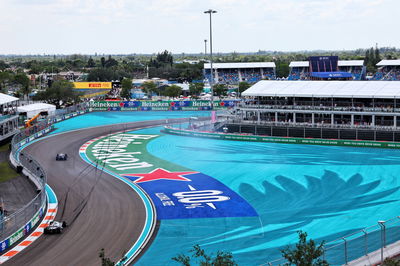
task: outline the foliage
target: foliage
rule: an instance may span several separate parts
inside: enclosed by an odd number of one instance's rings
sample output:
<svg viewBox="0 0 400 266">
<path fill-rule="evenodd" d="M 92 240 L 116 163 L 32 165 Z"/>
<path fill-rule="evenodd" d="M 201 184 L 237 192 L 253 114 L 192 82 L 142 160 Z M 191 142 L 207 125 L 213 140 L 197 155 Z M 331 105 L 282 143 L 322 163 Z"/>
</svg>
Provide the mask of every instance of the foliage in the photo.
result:
<svg viewBox="0 0 400 266">
<path fill-rule="evenodd" d="M 39 92 L 35 97 L 36 100 L 43 100 L 47 102 L 56 105 L 58 109 L 62 104 L 71 104 L 76 103 L 80 101 L 79 96 L 82 94 L 74 89 L 74 85 L 70 82 L 65 80 L 61 80 L 59 81 L 52 82 L 52 86 L 44 91 Z"/>
<path fill-rule="evenodd" d="M 142 84 L 143 89 L 146 93 L 149 97 L 150 96 L 154 93 L 158 93 L 157 85 L 153 82 L 151 81 L 147 81 Z"/>
<path fill-rule="evenodd" d="M 204 83 L 191 83 L 189 86 L 189 91 L 192 96 L 196 96 L 200 94 L 202 92 L 203 92 L 204 87 Z"/>
<path fill-rule="evenodd" d="M 176 85 L 170 85 L 172 86 L 168 86 L 165 91 L 165 95 L 171 97 L 177 97 L 181 94 L 182 90 L 182 88 Z"/>
<path fill-rule="evenodd" d="M 191 258 L 196 259 L 196 265 L 209 266 L 233 266 L 238 265 L 234 260 L 232 253 L 228 252 L 218 251 L 215 257 L 213 257 L 213 254 L 207 255 L 205 251 L 198 244 L 193 246 L 193 249 L 190 250 L 191 256 L 188 256 L 184 254 L 180 254 L 171 259 L 180 263 L 185 266 L 191 266 Z"/>
<path fill-rule="evenodd" d="M 246 90 L 251 86 L 249 83 L 245 82 L 240 82 L 238 86 L 239 88 L 239 92 L 240 94 Z"/>
<path fill-rule="evenodd" d="M 317 246 L 314 240 L 311 239 L 307 242 L 307 232 L 298 231 L 299 241 L 296 245 L 296 247 L 292 249 L 289 245 L 283 250 L 281 250 L 282 256 L 289 262 L 285 265 L 309 266 L 312 265 L 318 266 L 322 266 L 329 265 L 327 261 L 320 258 L 324 253 L 324 246 L 325 242 L 324 241 Z"/>
<path fill-rule="evenodd" d="M 226 85 L 222 84 L 217 84 L 213 86 L 213 89 L 214 95 L 221 96 L 226 96 L 227 94 L 228 89 Z"/>
<path fill-rule="evenodd" d="M 104 248 L 102 248 L 99 253 L 99 256 L 101 260 L 101 265 L 104 266 L 113 266 L 117 264 L 109 258 L 105 256 L 105 252 Z M 123 258 L 122 256 L 121 262 L 123 262 L 128 258 L 124 256 Z M 127 252 L 123 252 L 124 255 Z"/>
<path fill-rule="evenodd" d="M 377 70 L 376 65 L 381 59 L 380 54 L 378 47 L 375 47 L 375 51 L 373 47 L 369 48 L 371 49 L 366 50 L 365 55 L 365 62 L 364 62 L 367 67 L 367 71 L 370 72 L 374 72 Z"/>
<path fill-rule="evenodd" d="M 17 73 L 14 77 L 14 79 L 15 83 L 19 84 L 21 87 L 22 94 L 25 95 L 29 94 L 30 90 L 29 85 L 30 81 L 26 74 L 24 73 Z"/>
<path fill-rule="evenodd" d="M 88 75 L 88 81 L 109 81 L 118 79 L 115 72 L 111 69 L 107 68 L 95 68 L 91 70 L 90 71 Z"/>
<path fill-rule="evenodd" d="M 122 89 L 120 95 L 123 98 L 130 99 L 131 95 L 130 90 L 131 92 L 132 86 L 132 80 L 130 79 L 124 78 L 121 82 Z"/>
<path fill-rule="evenodd" d="M 6 87 L 13 81 L 14 77 L 14 76 L 11 72 L 5 71 L 1 71 L 0 74 L 0 91 L 6 92 Z"/>
<path fill-rule="evenodd" d="M 398 259 L 390 258 L 386 258 L 383 262 L 383 266 L 400 266 L 400 261 Z"/>
</svg>

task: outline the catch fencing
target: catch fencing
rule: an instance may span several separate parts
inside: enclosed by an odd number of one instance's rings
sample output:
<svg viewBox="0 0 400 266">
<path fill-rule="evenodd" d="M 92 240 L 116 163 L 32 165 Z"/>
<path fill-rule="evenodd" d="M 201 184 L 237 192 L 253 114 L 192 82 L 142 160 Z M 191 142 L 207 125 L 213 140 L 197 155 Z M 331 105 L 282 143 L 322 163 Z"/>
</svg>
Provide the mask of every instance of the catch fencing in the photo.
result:
<svg viewBox="0 0 400 266">
<path fill-rule="evenodd" d="M 0 217 L 0 253 L 7 249 L 24 236 L 27 235 L 44 214 L 46 199 L 45 189 L 47 178 L 44 169 L 30 156 L 20 151 L 23 146 L 49 132 L 54 128 L 53 124 L 55 123 L 87 112 L 87 104 L 85 103 L 66 108 L 57 115 L 49 117 L 36 123 L 32 127 L 22 130 L 14 136 L 11 142 L 11 159 L 16 166 L 18 171 L 30 176 L 31 180 L 37 187 L 37 195 L 31 201 L 14 213 L 9 214 L 5 211 Z"/>
<path fill-rule="evenodd" d="M 377 224 L 363 229 L 329 242 L 324 245 L 324 256 L 320 259 L 324 259 L 331 265 L 351 265 L 351 261 L 353 261 L 374 252 L 378 251 L 379 255 L 374 263 L 381 263 L 385 258 L 384 256 L 387 246 L 400 240 L 400 217 L 396 217 L 386 221 L 378 221 Z M 262 264 L 265 265 L 283 265 L 288 263 L 286 259 L 281 258 Z"/>
</svg>

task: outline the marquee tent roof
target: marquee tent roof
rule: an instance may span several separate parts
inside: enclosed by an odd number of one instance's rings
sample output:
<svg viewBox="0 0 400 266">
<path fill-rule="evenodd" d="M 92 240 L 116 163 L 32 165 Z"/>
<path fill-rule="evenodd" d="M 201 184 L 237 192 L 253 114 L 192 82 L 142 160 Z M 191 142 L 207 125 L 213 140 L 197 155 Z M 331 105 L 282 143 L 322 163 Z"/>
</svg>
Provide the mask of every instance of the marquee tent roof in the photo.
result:
<svg viewBox="0 0 400 266">
<path fill-rule="evenodd" d="M 12 96 L 11 96 L 1 93 L 0 94 L 0 105 L 1 105 L 11 102 L 17 101 L 20 99 Z"/>
<path fill-rule="evenodd" d="M 51 104 L 43 103 L 34 103 L 36 104 L 32 104 L 18 107 L 18 112 L 24 112 L 37 111 L 49 109 L 54 110 L 56 109 L 56 106 Z"/>
<path fill-rule="evenodd" d="M 276 66 L 274 62 L 252 62 L 248 63 L 213 63 L 213 69 L 232 69 L 251 68 L 275 68 Z M 204 65 L 204 69 L 210 69 L 210 65 L 209 63 L 205 63 Z"/>
<path fill-rule="evenodd" d="M 382 60 L 375 65 L 379 66 L 400 66 L 400 59 L 396 59 L 398 60 Z"/>
<path fill-rule="evenodd" d="M 248 96 L 252 97 L 256 96 L 279 97 L 296 97 L 341 98 L 400 98 L 400 81 L 270 81 L 264 80 L 258 82 L 242 93 L 242 96 Z"/>
</svg>

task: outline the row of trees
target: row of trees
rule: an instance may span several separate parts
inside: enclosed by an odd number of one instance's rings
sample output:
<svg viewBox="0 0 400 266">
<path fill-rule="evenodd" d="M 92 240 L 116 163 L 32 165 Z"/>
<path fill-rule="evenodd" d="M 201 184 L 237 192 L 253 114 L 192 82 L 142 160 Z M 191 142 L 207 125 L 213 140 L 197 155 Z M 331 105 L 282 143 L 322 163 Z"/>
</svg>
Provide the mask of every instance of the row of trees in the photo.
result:
<svg viewBox="0 0 400 266">
<path fill-rule="evenodd" d="M 7 94 L 9 88 L 12 87 L 17 88 L 19 89 L 16 96 L 28 95 L 29 94 L 31 89 L 30 84 L 31 86 L 30 81 L 28 77 L 25 73 L 21 72 L 16 72 L 16 73 L 9 71 L 7 71 L 3 70 L 5 71 L 0 71 L 0 92 Z"/>
<path fill-rule="evenodd" d="M 148 81 L 143 83 L 142 87 L 144 91 L 147 95 L 155 94 L 160 96 L 179 97 L 182 93 L 182 88 L 176 85 L 166 86 L 157 86 L 154 82 Z M 132 80 L 130 79 L 124 78 L 121 82 L 122 89 L 121 93 L 121 97 L 126 99 L 130 98 L 130 92 L 132 88 Z M 203 92 L 204 83 L 189 83 L 189 94 L 194 97 L 199 96 L 199 94 Z M 215 84 L 214 87 L 214 96 L 226 96 L 228 93 L 228 87 L 223 84 Z M 250 84 L 246 82 L 240 82 L 238 88 L 238 92 L 241 93 L 250 87 Z"/>
</svg>

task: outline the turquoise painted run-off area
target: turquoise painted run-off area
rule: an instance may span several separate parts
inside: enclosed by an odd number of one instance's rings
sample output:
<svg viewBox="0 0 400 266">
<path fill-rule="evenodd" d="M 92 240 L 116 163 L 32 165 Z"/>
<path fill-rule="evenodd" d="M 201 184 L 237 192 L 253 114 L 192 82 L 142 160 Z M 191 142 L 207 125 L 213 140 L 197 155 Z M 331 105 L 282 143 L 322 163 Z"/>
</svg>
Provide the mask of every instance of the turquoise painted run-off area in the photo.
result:
<svg viewBox="0 0 400 266">
<path fill-rule="evenodd" d="M 199 244 L 209 252 L 215 252 L 219 250 L 232 251 L 239 265 L 258 265 L 281 257 L 279 250 L 289 243 L 297 242 L 297 230 L 306 231 L 313 239 L 330 241 L 362 228 L 376 224 L 378 220 L 386 220 L 398 215 L 397 207 L 400 196 L 398 176 L 400 172 L 400 154 L 398 150 L 370 148 L 362 148 L 234 141 L 185 137 L 160 134 L 160 127 L 135 131 L 141 133 L 162 135 L 150 142 L 147 148 L 152 155 L 162 159 L 214 177 L 240 195 L 256 209 L 260 217 L 232 218 L 213 218 L 162 220 L 155 239 L 149 248 L 138 261 L 138 265 L 178 265 L 170 259 L 180 253 L 187 253 L 193 245 Z M 87 114 L 56 124 L 56 133 L 80 128 L 125 122 L 195 116 L 200 114 L 209 115 L 207 112 L 102 112 Z M 343 250 L 338 250 L 327 258 L 333 264 L 340 264 Z M 356 257 L 362 255 L 361 250 L 348 255 Z M 380 235 L 376 234 L 376 243 L 380 242 Z"/>
</svg>

